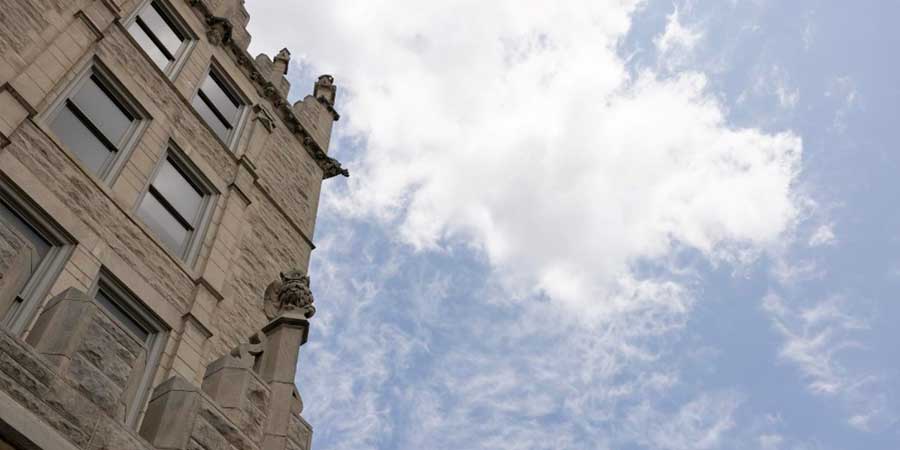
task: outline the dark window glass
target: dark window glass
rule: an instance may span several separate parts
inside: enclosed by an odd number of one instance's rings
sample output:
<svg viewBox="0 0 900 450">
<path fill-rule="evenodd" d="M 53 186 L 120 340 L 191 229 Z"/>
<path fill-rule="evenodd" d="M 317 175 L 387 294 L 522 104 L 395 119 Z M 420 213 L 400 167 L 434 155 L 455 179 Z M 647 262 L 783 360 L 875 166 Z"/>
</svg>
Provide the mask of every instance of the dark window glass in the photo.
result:
<svg viewBox="0 0 900 450">
<path fill-rule="evenodd" d="M 170 204 L 185 221 L 193 223 L 198 217 L 197 217 L 202 205 L 203 195 L 176 167 L 172 165 L 170 161 L 166 160 L 163 163 L 152 184 L 158 193 L 170 203 Z"/>
<path fill-rule="evenodd" d="M 14 231 L 17 235 L 29 241 L 35 252 L 30 259 L 29 268 L 32 274 L 35 272 L 49 252 L 52 246 L 45 238 L 26 222 L 15 212 L 4 203 L 0 201 L 0 224 L 9 228 Z"/>
<path fill-rule="evenodd" d="M 102 284 L 98 289 L 95 298 L 99 304 L 111 314 L 117 321 L 142 342 L 146 342 L 150 336 L 150 332 L 138 322 L 120 306 L 106 290 Z"/>
<path fill-rule="evenodd" d="M 224 123 L 202 97 L 202 92 L 193 99 L 193 105 L 198 112 L 220 138 L 226 140 L 229 132 L 230 126 Z"/>
<path fill-rule="evenodd" d="M 232 127 L 236 121 L 240 105 L 233 97 L 228 94 L 218 80 L 210 74 L 204 80 L 201 91 L 211 103 L 211 106 L 219 112 L 226 123 Z"/>
<path fill-rule="evenodd" d="M 188 228 L 177 219 L 173 212 L 166 208 L 157 196 L 156 190 L 152 188 L 145 196 L 138 209 L 138 214 L 147 224 L 169 248 L 178 253 L 182 253 L 183 247 L 189 234 Z"/>
<path fill-rule="evenodd" d="M 148 225 L 166 244 L 171 249 L 181 254 L 185 252 L 190 237 L 202 217 L 206 193 L 193 181 L 176 161 L 167 157 L 162 163 L 151 183 L 149 188 L 138 208 L 138 215 L 144 219 Z"/>
<path fill-rule="evenodd" d="M 183 36 L 166 16 L 155 1 L 150 3 L 140 11 L 133 24 L 129 27 L 129 31 L 157 65 L 164 70 L 174 61 L 184 41 Z"/>
<path fill-rule="evenodd" d="M 95 77 L 91 76 L 72 98 L 73 102 L 94 126 L 105 136 L 107 140 L 116 145 L 121 143 L 122 138 L 132 122 L 132 117 L 123 110 L 97 83 Z"/>
<path fill-rule="evenodd" d="M 76 156 L 83 163 L 94 173 L 99 173 L 113 153 L 85 124 L 76 114 L 71 105 L 66 104 L 57 116 L 51 126 L 54 132 Z"/>
<path fill-rule="evenodd" d="M 136 20 L 129 28 L 129 31 L 141 47 L 161 69 L 165 69 L 171 61 L 171 60 L 156 44 L 144 29 L 140 25 Z"/>
<path fill-rule="evenodd" d="M 143 23 L 157 39 L 164 49 L 168 52 L 170 56 L 177 53 L 183 41 L 183 39 L 160 13 L 158 6 L 152 1 L 151 4 L 140 13 L 139 17 Z"/>
</svg>

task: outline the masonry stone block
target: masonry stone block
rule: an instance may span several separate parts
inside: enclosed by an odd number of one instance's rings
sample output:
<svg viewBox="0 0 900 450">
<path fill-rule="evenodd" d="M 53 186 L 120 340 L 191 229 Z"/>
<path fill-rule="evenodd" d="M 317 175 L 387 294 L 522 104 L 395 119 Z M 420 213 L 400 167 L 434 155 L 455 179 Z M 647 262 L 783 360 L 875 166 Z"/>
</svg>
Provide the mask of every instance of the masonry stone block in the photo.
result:
<svg viewBox="0 0 900 450">
<path fill-rule="evenodd" d="M 181 377 L 175 376 L 155 388 L 143 420 L 139 434 L 158 449 L 182 449 L 186 447 L 191 437 L 195 417 L 200 406 L 201 399 L 199 388 Z"/>
<path fill-rule="evenodd" d="M 108 415 L 118 420 L 123 420 L 129 403 L 134 400 L 137 386 L 146 363 L 146 351 L 137 340 L 125 331 L 111 318 L 107 312 L 79 290 L 70 288 L 53 298 L 39 317 L 27 340 L 56 367 L 61 377 L 70 381 L 82 393 Z"/>
</svg>

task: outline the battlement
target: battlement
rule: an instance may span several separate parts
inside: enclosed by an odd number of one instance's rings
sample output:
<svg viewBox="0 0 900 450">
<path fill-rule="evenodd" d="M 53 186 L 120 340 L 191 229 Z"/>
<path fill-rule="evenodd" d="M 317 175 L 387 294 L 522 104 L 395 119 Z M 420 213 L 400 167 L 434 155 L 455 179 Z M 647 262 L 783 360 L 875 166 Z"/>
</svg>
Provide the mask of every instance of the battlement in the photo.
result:
<svg viewBox="0 0 900 450">
<path fill-rule="evenodd" d="M 327 155 L 332 123 L 341 117 L 335 109 L 336 89 L 332 75 L 322 75 L 315 84 L 314 92 L 292 106 L 287 101 L 290 85 L 286 78 L 291 53 L 283 48 L 273 59 L 263 53 L 252 59 L 247 52 L 251 38 L 246 29 L 249 18 L 242 0 L 186 0 L 207 26 L 207 39 L 210 44 L 225 47 L 236 63 L 256 86 L 257 93 L 272 104 L 276 113 L 287 125 L 290 130 L 299 137 L 317 165 L 323 170 L 323 178 L 327 179 L 338 175 L 349 176 L 349 172 L 337 161 Z"/>
</svg>

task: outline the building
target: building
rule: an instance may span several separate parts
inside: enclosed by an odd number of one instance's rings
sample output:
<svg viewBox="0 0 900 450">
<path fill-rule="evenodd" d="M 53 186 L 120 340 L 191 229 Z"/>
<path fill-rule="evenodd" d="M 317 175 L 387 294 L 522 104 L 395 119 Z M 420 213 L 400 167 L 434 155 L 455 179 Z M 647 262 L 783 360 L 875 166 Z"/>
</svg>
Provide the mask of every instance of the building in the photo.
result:
<svg viewBox="0 0 900 450">
<path fill-rule="evenodd" d="M 330 76 L 320 77 L 311 94 L 295 104 L 287 103 L 289 51 L 252 58 L 247 52 L 249 18 L 241 0 L 0 0 L 0 329 L 0 450 L 123 449 L 309 449 L 312 430 L 300 415 L 303 404 L 293 382 L 299 348 L 306 340 L 313 310 L 307 270 L 322 179 L 348 174 L 327 152 L 335 111 L 336 89 Z"/>
</svg>

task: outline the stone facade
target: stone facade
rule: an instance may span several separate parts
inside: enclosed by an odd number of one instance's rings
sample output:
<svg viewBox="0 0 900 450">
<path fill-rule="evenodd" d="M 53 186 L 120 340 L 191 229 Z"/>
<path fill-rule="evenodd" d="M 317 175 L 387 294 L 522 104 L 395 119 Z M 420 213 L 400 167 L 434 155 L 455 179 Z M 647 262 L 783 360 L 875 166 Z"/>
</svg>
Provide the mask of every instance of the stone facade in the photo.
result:
<svg viewBox="0 0 900 450">
<path fill-rule="evenodd" d="M 309 96 L 291 105 L 287 100 L 289 51 L 253 57 L 246 52 L 251 38 L 245 29 L 249 19 L 242 0 L 152 0 L 181 32 L 185 43 L 168 68 L 161 69 L 129 30 L 150 0 L 0 0 L 0 193 L 0 200 L 46 236 L 52 247 L 34 275 L 38 253 L 29 240 L 0 217 L 0 317 L 5 325 L 0 334 L 0 449 L 308 449 L 312 430 L 300 415 L 302 402 L 293 382 L 299 348 L 307 339 L 309 314 L 283 307 L 267 315 L 265 290 L 284 273 L 304 275 L 307 271 L 322 180 L 348 173 L 327 153 L 333 124 L 340 117 L 334 108 L 336 89 L 331 76 L 321 76 Z M 102 69 L 124 101 L 140 112 L 140 122 L 107 173 L 101 176 L 89 169 L 52 129 L 51 122 L 74 87 L 92 68 Z M 170 249 L 138 214 L 137 207 L 148 193 L 157 170 L 174 149 L 209 186 L 208 217 L 196 230 L 196 252 L 189 258 Z M 191 104 L 212 67 L 226 80 L 243 106 L 231 139 L 222 139 Z M 97 303 L 105 279 L 132 300 L 122 310 Z M 152 339 L 128 329 L 148 324 Z"/>
</svg>

